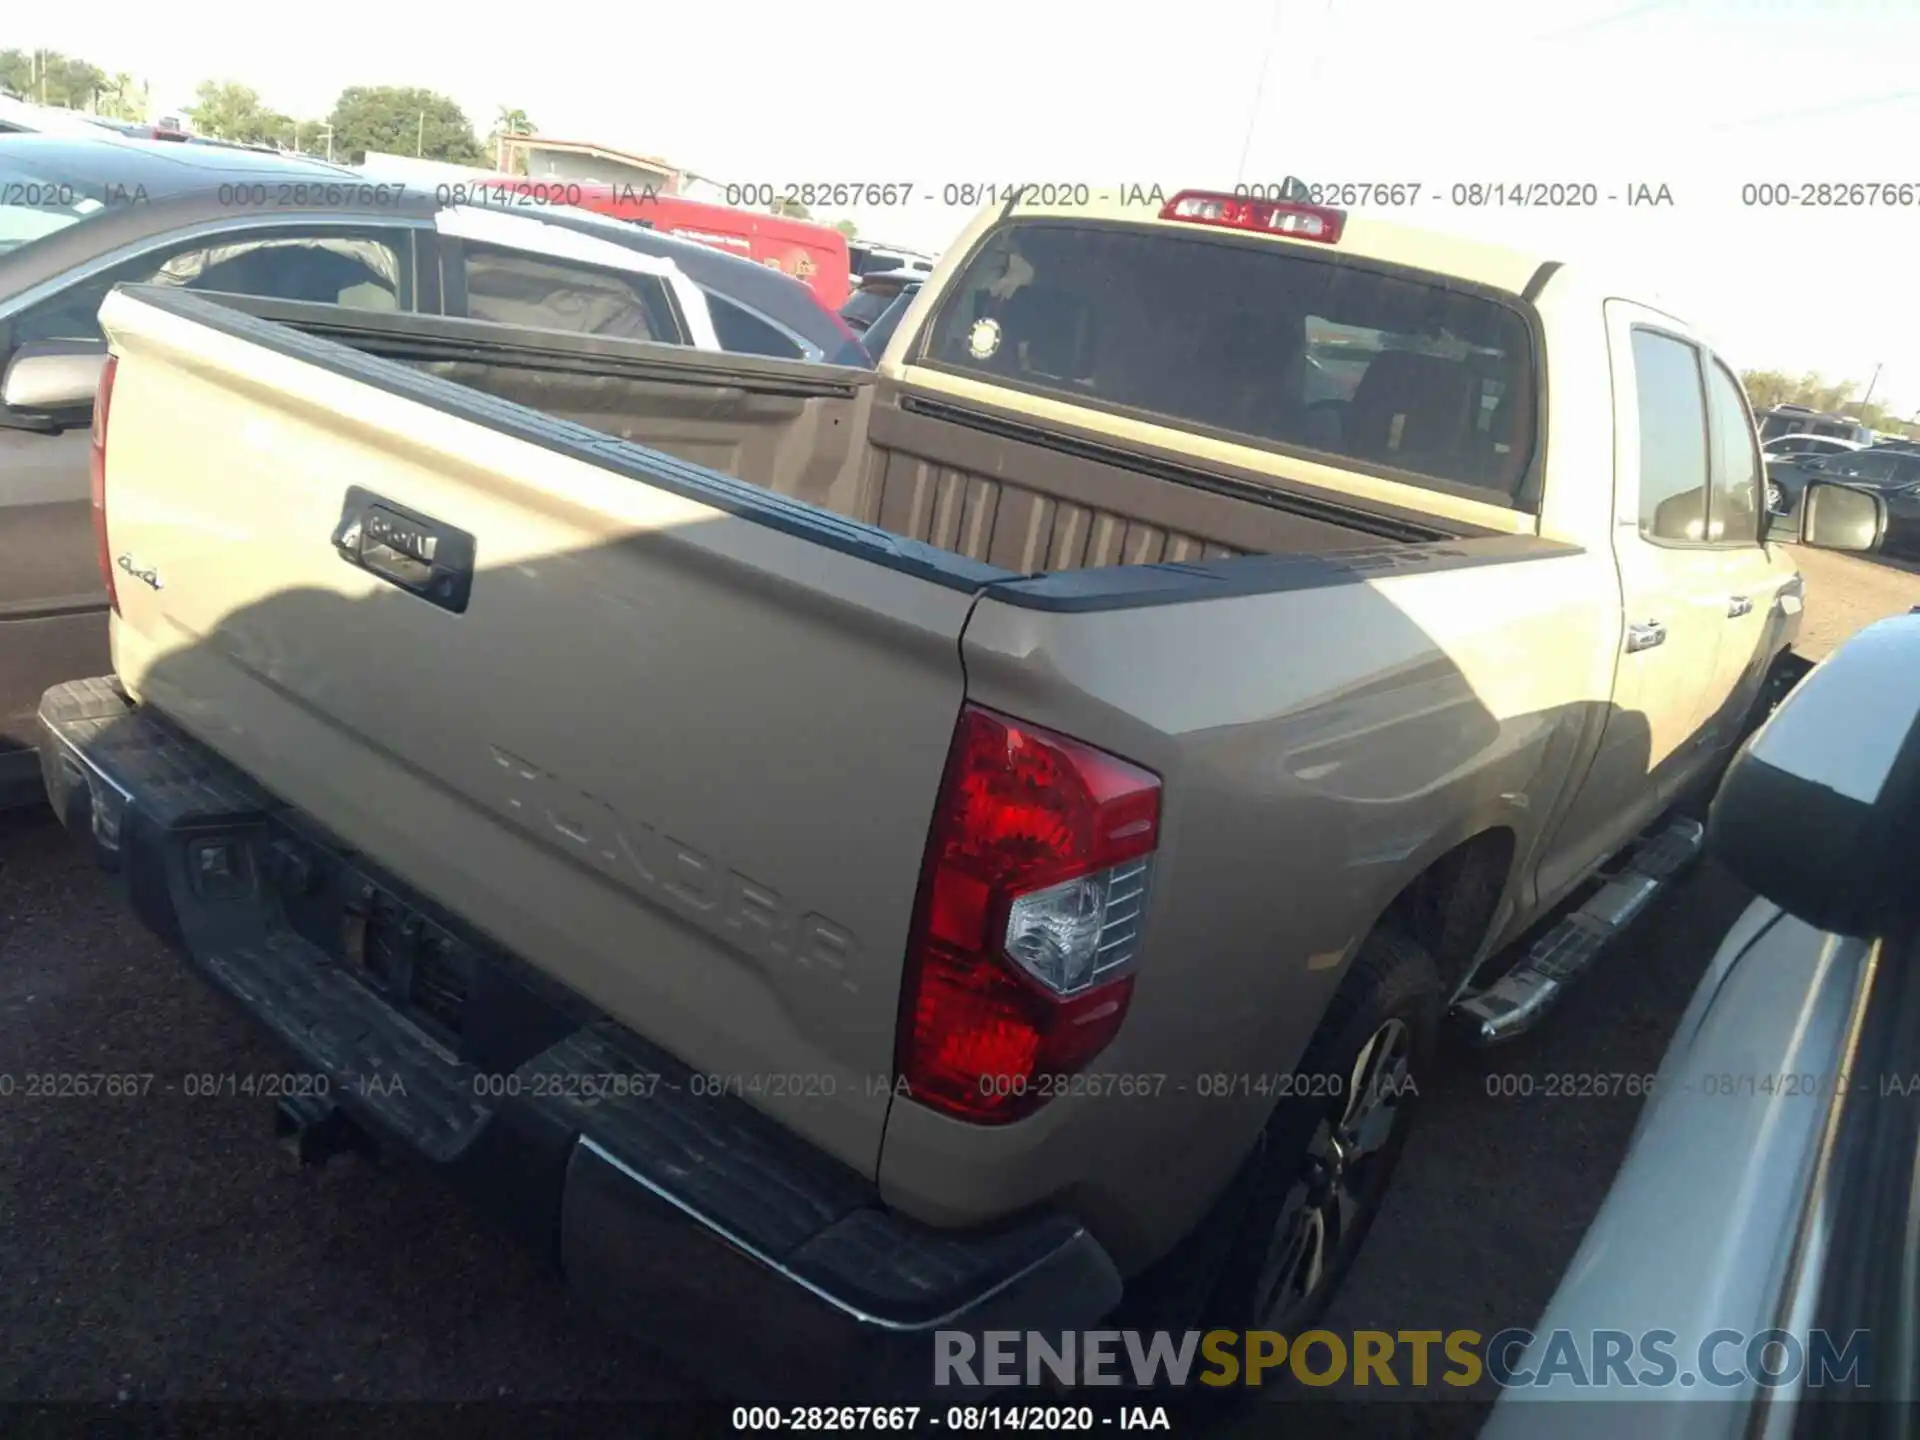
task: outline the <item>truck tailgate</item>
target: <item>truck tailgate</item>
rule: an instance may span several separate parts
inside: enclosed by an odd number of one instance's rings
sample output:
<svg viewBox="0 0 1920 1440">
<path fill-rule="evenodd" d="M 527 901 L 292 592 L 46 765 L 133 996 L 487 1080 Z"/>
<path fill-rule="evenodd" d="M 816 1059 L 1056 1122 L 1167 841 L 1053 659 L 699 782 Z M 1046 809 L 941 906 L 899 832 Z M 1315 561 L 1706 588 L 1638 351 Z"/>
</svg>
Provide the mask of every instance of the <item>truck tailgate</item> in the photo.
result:
<svg viewBox="0 0 1920 1440">
<path fill-rule="evenodd" d="M 770 495 L 725 477 L 235 311 L 205 297 L 143 289 L 112 294 L 101 314 L 118 360 L 107 446 L 108 535 L 120 582 L 114 658 L 122 682 L 291 804 L 619 1019 L 857 1168 L 873 1173 L 885 1117 L 902 959 L 929 818 L 964 685 L 957 642 L 979 585 L 1005 574 Z"/>
</svg>

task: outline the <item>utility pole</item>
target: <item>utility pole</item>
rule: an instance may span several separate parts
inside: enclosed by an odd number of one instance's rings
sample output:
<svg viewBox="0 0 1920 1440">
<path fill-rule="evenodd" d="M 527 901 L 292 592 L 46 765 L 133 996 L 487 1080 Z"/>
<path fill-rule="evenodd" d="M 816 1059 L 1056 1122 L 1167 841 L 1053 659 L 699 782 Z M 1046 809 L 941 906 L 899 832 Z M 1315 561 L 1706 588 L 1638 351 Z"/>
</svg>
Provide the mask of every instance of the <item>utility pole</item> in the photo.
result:
<svg viewBox="0 0 1920 1440">
<path fill-rule="evenodd" d="M 421 158 L 423 154 L 424 138 L 424 109 L 419 114 L 416 148 L 416 158 Z"/>
<path fill-rule="evenodd" d="M 1859 404 L 1862 412 L 1863 420 L 1865 409 L 1877 384 L 1878 377 L 1883 367 L 1883 361 L 1875 365 L 1873 374 Z"/>
<path fill-rule="evenodd" d="M 329 121 L 322 126 L 325 131 L 327 160 L 331 163 L 334 159 L 334 128 Z"/>
</svg>

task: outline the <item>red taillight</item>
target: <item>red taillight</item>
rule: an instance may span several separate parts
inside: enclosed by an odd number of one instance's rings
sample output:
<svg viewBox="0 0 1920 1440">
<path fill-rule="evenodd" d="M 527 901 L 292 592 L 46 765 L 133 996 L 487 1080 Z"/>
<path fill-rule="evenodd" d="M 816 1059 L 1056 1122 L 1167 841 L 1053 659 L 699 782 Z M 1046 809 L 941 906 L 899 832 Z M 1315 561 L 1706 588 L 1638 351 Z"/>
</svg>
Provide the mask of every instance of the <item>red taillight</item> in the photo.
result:
<svg viewBox="0 0 1920 1440">
<path fill-rule="evenodd" d="M 109 354 L 104 360 L 97 385 L 91 424 L 90 451 L 90 498 L 98 566 L 111 608 L 118 615 L 119 609 L 114 568 L 109 546 L 107 520 L 106 461 L 109 414 L 112 392 L 117 369 L 117 356 Z"/>
<path fill-rule="evenodd" d="M 1087 745 L 969 705 L 961 712 L 930 835 L 908 956 L 896 1067 L 915 1101 L 970 1121 L 1001 1124 L 1033 1111 L 1045 1097 L 1035 1077 L 1078 1072 L 1113 1040 L 1126 1014 L 1158 834 L 1160 782 L 1153 774 Z"/>
<path fill-rule="evenodd" d="M 1346 214 L 1341 210 L 1292 200 L 1267 200 L 1215 192 L 1188 190 L 1177 193 L 1163 208 L 1159 219 L 1274 234 L 1329 243 L 1339 242 Z"/>
</svg>

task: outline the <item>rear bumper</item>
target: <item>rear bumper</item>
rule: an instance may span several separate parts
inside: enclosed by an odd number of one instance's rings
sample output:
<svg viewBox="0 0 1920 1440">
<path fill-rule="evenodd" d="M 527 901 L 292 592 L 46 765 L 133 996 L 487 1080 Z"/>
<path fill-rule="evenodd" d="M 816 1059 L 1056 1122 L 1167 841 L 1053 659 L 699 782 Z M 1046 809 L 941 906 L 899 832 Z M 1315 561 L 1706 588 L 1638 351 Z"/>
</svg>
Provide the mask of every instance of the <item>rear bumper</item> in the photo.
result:
<svg viewBox="0 0 1920 1440">
<path fill-rule="evenodd" d="M 687 1068 L 367 863 L 158 715 L 131 705 L 110 678 L 53 688 L 40 704 L 42 773 L 49 800 L 67 828 L 87 843 L 145 924 L 183 950 L 205 979 L 273 1033 L 361 1130 L 434 1166 L 545 1253 L 577 1291 L 658 1347 L 680 1353 L 713 1389 L 743 1396 L 918 1393 L 932 1382 L 934 1330 L 1088 1327 L 1114 1307 L 1122 1286 L 1109 1256 L 1073 1218 L 1056 1212 L 1031 1215 L 987 1233 L 934 1231 L 881 1206 L 868 1179 L 821 1154 L 738 1098 L 695 1093 Z"/>
</svg>

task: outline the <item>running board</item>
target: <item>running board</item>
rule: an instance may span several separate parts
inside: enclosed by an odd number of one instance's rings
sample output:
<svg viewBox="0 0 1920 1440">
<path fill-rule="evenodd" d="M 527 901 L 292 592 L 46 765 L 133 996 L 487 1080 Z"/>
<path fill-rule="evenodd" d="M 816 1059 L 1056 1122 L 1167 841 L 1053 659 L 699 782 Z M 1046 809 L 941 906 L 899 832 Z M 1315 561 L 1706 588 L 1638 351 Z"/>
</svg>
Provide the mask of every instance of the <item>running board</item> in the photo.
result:
<svg viewBox="0 0 1920 1440">
<path fill-rule="evenodd" d="M 1566 987 L 1704 848 L 1705 828 L 1699 821 L 1683 817 L 1673 819 L 1664 829 L 1646 836 L 1628 853 L 1623 866 L 1606 877 L 1599 891 L 1540 937 L 1514 968 L 1484 989 L 1470 993 L 1454 1005 L 1453 1019 L 1476 1045 L 1489 1046 L 1510 1040 L 1530 1030 L 1560 997 Z"/>
</svg>

